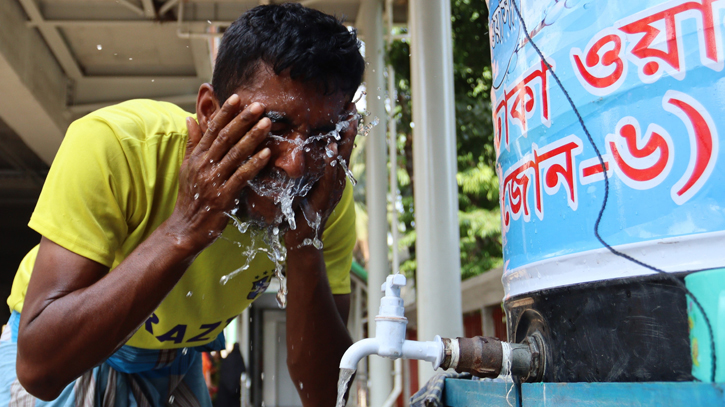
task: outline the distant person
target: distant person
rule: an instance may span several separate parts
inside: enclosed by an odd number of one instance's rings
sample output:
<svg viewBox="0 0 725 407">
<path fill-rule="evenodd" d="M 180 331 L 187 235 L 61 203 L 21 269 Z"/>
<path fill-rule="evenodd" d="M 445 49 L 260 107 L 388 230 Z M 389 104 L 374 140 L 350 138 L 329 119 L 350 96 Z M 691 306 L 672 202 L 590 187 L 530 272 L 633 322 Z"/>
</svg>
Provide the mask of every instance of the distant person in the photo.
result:
<svg viewBox="0 0 725 407">
<path fill-rule="evenodd" d="M 339 360 L 351 341 L 345 327 L 349 306 L 349 274 L 355 237 L 352 192 L 343 167 L 349 160 L 357 129 L 357 118 L 352 98 L 362 79 L 364 64 L 356 35 L 334 18 L 296 4 L 259 6 L 245 13 L 224 32 L 211 83 L 200 86 L 194 116 L 171 104 L 137 99 L 91 113 L 71 125 L 56 156 L 29 224 L 43 236 L 40 244 L 27 254 L 19 267 L 8 302 L 12 314 L 0 340 L 0 405 L 32 406 L 45 399 L 43 406 L 211 406 L 202 371 L 201 352 L 224 349 L 223 328 L 267 288 L 278 258 L 259 255 L 252 259 L 242 254 L 256 232 L 272 243 L 278 236 L 286 248 L 286 274 L 289 285 L 287 314 L 288 366 L 305 406 L 334 406 Z M 255 224 L 258 228 L 235 227 L 231 213 Z"/>
<path fill-rule="evenodd" d="M 219 382 L 217 388 L 216 398 L 214 402 L 215 407 L 241 407 L 241 390 L 242 386 L 241 379 L 242 374 L 246 372 L 245 364 L 238 343 L 235 343 L 226 358 L 222 359 L 219 369 Z"/>
</svg>

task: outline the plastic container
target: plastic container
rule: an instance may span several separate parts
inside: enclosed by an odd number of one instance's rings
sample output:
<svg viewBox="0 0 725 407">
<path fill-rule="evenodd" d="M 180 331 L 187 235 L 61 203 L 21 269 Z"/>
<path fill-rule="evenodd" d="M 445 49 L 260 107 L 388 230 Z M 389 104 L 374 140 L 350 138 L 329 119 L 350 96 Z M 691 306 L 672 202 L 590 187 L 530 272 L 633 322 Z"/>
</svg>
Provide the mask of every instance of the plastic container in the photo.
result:
<svg viewBox="0 0 725 407">
<path fill-rule="evenodd" d="M 596 238 L 594 228 L 605 196 L 605 175 L 609 182 L 609 194 L 599 228 L 603 240 L 621 252 L 670 273 L 725 267 L 725 164 L 720 137 L 725 135 L 725 13 L 721 3 L 713 0 L 490 0 L 488 4 L 493 77 L 492 104 L 503 239 L 505 304 L 510 340 L 517 340 L 534 330 L 543 332 L 556 365 L 548 366 L 546 381 L 662 381 L 691 379 L 686 300 L 679 285 L 634 262 L 613 254 Z M 527 37 L 513 5 L 518 6 L 531 37 L 546 58 L 544 63 Z M 567 98 L 573 100 L 591 136 L 589 140 Z M 552 73 L 556 74 L 566 90 L 559 88 Z"/>
<path fill-rule="evenodd" d="M 720 248 L 725 246 L 725 168 L 719 137 L 725 134 L 725 93 L 723 15 L 718 1 L 594 0 L 519 0 L 518 4 L 532 38 L 547 59 L 547 68 L 526 38 L 511 1 L 489 1 L 493 81 L 492 96 L 502 216 L 505 268 L 503 279 L 507 295 L 512 296 L 543 289 L 615 278 L 623 278 L 653 273 L 629 261 L 610 254 L 594 236 L 594 225 L 604 197 L 604 172 L 595 151 L 551 72 L 555 71 L 580 113 L 606 164 L 610 184 L 608 202 L 598 231 L 606 242 L 631 256 L 670 272 L 725 266 Z"/>
<path fill-rule="evenodd" d="M 691 274 L 685 278 L 687 288 L 695 295 L 707 314 L 710 322 L 715 342 L 715 350 L 717 357 L 716 382 L 725 382 L 725 269 L 718 269 Z M 692 359 L 692 375 L 700 381 L 709 382 L 712 378 L 712 354 L 709 330 L 702 313 L 689 297 L 687 301 L 688 318 Z"/>
</svg>

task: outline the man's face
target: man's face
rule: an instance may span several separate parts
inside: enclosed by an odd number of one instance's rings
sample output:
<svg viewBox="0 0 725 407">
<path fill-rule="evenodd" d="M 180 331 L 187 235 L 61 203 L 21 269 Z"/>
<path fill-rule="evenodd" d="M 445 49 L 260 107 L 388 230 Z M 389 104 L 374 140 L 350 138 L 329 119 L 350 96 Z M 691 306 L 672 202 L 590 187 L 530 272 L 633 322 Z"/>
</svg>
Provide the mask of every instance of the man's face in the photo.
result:
<svg viewBox="0 0 725 407">
<path fill-rule="evenodd" d="M 316 85 L 302 83 L 291 79 L 288 74 L 276 75 L 267 65 L 261 65 L 251 85 L 239 87 L 236 92 L 241 101 L 241 106 L 245 107 L 254 102 L 258 102 L 265 106 L 265 114 L 272 122 L 270 134 L 258 148 L 270 147 L 271 157 L 268 165 L 252 180 L 242 194 L 238 210 L 239 216 L 262 222 L 267 225 L 280 223 L 285 217 L 288 221 L 301 199 L 322 176 L 325 170 L 325 157 L 328 143 L 334 131 L 344 128 L 354 106 L 342 92 L 326 95 Z"/>
</svg>

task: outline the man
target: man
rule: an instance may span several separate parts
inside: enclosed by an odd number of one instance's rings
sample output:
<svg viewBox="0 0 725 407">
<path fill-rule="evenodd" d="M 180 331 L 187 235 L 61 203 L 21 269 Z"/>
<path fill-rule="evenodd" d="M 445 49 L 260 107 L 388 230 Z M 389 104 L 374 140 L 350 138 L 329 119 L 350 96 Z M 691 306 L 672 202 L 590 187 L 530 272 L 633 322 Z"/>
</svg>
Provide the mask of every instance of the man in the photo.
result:
<svg viewBox="0 0 725 407">
<path fill-rule="evenodd" d="M 354 208 L 342 163 L 349 160 L 357 127 L 352 96 L 361 82 L 364 65 L 357 37 L 334 18 L 298 5 L 259 6 L 245 13 L 226 31 L 219 50 L 212 83 L 202 85 L 198 93 L 195 119 L 171 104 L 149 101 L 131 101 L 97 111 L 72 124 L 54 161 L 29 225 L 44 237 L 21 263 L 8 303 L 13 313 L 0 341 L 0 404 L 33 405 L 36 397 L 60 405 L 211 405 L 201 372 L 201 351 L 223 347 L 222 329 L 267 287 L 275 265 L 263 256 L 245 256 L 240 249 L 254 244 L 229 221 L 233 212 L 281 237 L 286 247 L 288 359 L 290 373 L 306 406 L 334 406 L 339 359 L 351 342 L 345 326 L 349 304 L 349 272 L 354 236 Z"/>
</svg>

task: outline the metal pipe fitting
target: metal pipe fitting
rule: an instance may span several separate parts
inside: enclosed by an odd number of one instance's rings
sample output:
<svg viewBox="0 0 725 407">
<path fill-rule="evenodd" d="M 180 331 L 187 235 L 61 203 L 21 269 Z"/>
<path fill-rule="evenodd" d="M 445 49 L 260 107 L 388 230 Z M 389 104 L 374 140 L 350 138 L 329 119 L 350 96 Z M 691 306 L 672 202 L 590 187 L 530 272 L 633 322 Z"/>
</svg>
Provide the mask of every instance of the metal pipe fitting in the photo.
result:
<svg viewBox="0 0 725 407">
<path fill-rule="evenodd" d="M 544 343 L 540 335 L 534 333 L 521 343 L 514 343 L 502 342 L 496 338 L 488 337 L 460 338 L 442 338 L 444 349 L 444 357 L 440 367 L 447 369 L 453 369 L 460 373 L 467 372 L 477 377 L 492 378 L 510 374 L 519 378 L 523 382 L 531 382 L 543 380 L 545 361 Z"/>
</svg>

